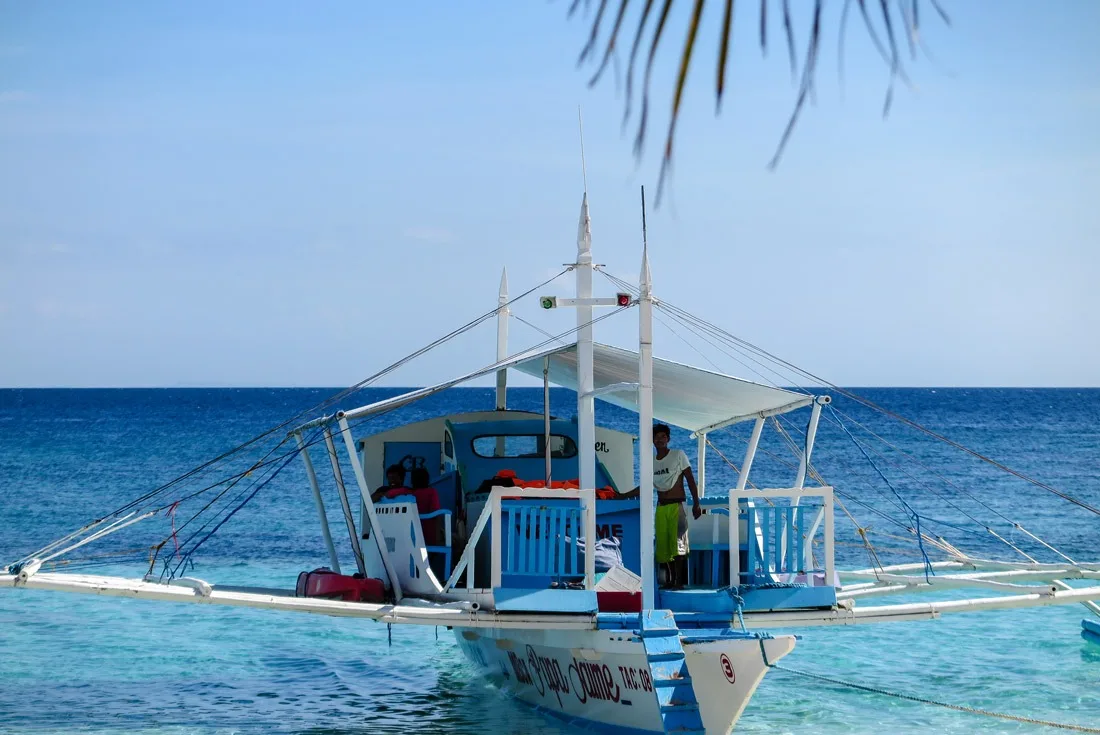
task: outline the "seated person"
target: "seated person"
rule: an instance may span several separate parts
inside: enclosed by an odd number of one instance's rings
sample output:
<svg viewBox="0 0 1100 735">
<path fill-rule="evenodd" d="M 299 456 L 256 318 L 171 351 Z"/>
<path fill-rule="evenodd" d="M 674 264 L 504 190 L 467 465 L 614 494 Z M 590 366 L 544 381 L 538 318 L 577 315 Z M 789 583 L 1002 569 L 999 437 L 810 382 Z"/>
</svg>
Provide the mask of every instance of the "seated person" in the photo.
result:
<svg viewBox="0 0 1100 735">
<path fill-rule="evenodd" d="M 371 498 L 372 502 L 377 503 L 381 498 L 386 497 L 389 491 L 399 489 L 405 489 L 405 481 L 406 471 L 403 465 L 399 464 L 395 464 L 390 466 L 386 469 L 387 485 L 379 488 L 371 493 Z"/>
<path fill-rule="evenodd" d="M 438 493 L 429 483 L 430 475 L 424 467 L 413 468 L 411 475 L 412 489 L 401 487 L 390 489 L 384 494 L 386 498 L 395 498 L 405 495 L 411 495 L 415 498 L 418 514 L 425 514 L 441 509 Z M 422 521 L 422 529 L 426 545 L 433 546 L 443 544 L 445 538 L 443 528 L 440 522 L 442 518 L 438 517 Z"/>
</svg>

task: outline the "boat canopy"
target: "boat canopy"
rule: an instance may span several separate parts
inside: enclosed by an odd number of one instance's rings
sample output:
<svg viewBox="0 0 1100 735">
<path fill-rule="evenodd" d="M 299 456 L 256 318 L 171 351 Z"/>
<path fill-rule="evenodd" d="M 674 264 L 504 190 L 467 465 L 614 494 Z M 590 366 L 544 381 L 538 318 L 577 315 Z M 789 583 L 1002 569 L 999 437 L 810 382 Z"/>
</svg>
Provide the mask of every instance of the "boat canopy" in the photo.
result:
<svg viewBox="0 0 1100 735">
<path fill-rule="evenodd" d="M 811 404 L 814 396 L 773 387 L 662 359 L 653 358 L 653 412 L 655 419 L 698 433 L 757 417 L 783 413 Z M 637 413 L 638 352 L 596 343 L 593 347 L 594 390 L 602 400 Z M 578 383 L 577 348 L 573 344 L 520 362 L 514 367 L 522 373 L 542 378 L 545 358 L 549 360 L 549 382 L 576 390 Z"/>
<path fill-rule="evenodd" d="M 655 419 L 699 434 L 746 420 L 788 412 L 811 404 L 814 399 L 812 395 L 774 387 L 658 358 L 653 358 L 653 413 Z M 542 378 L 544 367 L 548 362 L 550 384 L 577 390 L 577 345 L 572 343 L 563 346 L 522 353 L 460 377 L 347 411 L 343 415 L 348 419 L 362 418 L 396 409 L 441 391 L 511 367 L 530 376 Z M 601 400 L 637 412 L 638 352 L 596 343 L 593 348 L 594 390 Z M 322 417 L 294 429 L 298 431 L 332 422 L 333 417 Z"/>
</svg>

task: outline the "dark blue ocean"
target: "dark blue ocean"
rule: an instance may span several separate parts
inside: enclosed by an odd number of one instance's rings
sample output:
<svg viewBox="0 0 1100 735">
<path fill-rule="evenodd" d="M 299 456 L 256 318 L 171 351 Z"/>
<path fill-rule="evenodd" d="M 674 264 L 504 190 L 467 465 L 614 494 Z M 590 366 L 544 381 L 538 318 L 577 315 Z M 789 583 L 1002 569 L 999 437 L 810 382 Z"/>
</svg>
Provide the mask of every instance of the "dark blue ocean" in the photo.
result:
<svg viewBox="0 0 1100 735">
<path fill-rule="evenodd" d="M 343 733 L 420 732 L 562 733 L 564 727 L 512 702 L 472 674 L 445 629 L 397 627 L 388 643 L 386 626 L 364 621 L 2 588 L 0 595 L 0 731 L 193 733 L 276 732 Z M 0 565 L 4 565 L 152 490 L 333 395 L 332 389 L 127 389 L 123 390 L 0 390 Z M 1018 523 L 1073 559 L 1100 561 L 1100 517 L 841 396 L 822 418 L 813 463 L 872 541 L 884 564 L 922 560 L 908 527 L 918 518 L 924 531 L 978 557 L 1023 559 L 986 528 L 1043 562 L 1060 559 L 1012 526 Z M 1027 717 L 1100 727 L 1100 647 L 1079 637 L 1084 607 L 1070 606 L 948 616 L 937 621 L 796 631 L 804 637 L 785 665 L 901 692 Z M 1100 389 L 866 389 L 860 394 L 1081 500 L 1100 507 Z M 302 463 L 294 460 L 272 477 L 279 460 L 243 477 L 219 502 L 240 509 L 194 552 L 185 574 L 223 583 L 292 586 L 298 572 L 328 563 Z M 1047 732 L 1047 728 L 968 714 L 818 683 L 776 670 L 765 679 L 738 725 L 738 733 Z M 158 573 L 177 560 L 172 529 L 186 551 L 216 525 L 185 524 L 218 491 L 202 489 L 286 451 L 284 430 L 168 489 L 161 498 L 191 498 L 123 532 L 73 552 L 71 570 L 140 576 L 149 569 L 149 547 L 168 538 L 152 566 Z M 455 389 L 354 427 L 360 435 L 429 416 L 492 407 L 489 389 Z M 769 431 L 752 472 L 757 486 L 787 486 L 793 481 L 792 454 L 782 439 Z M 868 554 L 847 516 L 838 512 L 838 566 L 869 567 Z M 711 435 L 718 450 L 739 465 L 748 426 L 739 426 Z M 730 487 L 735 475 L 713 452 L 707 460 L 708 495 Z M 637 433 L 634 416 L 599 402 L 596 416 L 601 425 Z M 512 389 L 509 406 L 541 411 L 541 389 Z M 371 388 L 341 401 L 343 407 L 366 404 L 401 391 Z M 554 390 L 551 410 L 561 418 L 575 415 L 573 393 Z M 340 524 L 330 479 L 324 489 L 335 536 Z M 809 414 L 795 414 L 784 426 L 797 440 Z M 673 441 L 695 458 L 694 441 L 675 431 Z M 881 597 L 877 605 L 932 597 Z M 321 450 L 313 454 L 322 478 L 328 469 Z"/>
</svg>

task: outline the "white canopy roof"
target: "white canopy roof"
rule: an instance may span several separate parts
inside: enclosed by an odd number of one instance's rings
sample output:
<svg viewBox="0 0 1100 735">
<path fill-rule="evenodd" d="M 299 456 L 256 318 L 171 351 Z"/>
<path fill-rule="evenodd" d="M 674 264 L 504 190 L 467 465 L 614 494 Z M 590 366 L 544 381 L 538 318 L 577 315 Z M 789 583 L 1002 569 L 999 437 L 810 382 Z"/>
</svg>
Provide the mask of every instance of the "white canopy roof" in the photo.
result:
<svg viewBox="0 0 1100 735">
<path fill-rule="evenodd" d="M 764 385 L 654 357 L 653 364 L 653 407 L 655 419 L 698 433 L 757 417 L 787 412 L 811 404 L 813 396 Z M 600 399 L 635 412 L 638 408 L 636 385 L 638 378 L 638 356 L 636 352 L 596 343 L 593 350 L 594 388 L 597 392 L 617 384 L 631 384 L 599 394 Z M 549 359 L 549 379 L 553 384 L 577 390 L 577 345 L 572 344 L 522 361 L 514 366 L 518 371 L 542 379 L 544 359 Z"/>
<path fill-rule="evenodd" d="M 814 396 L 768 386 L 654 357 L 653 364 L 654 398 L 654 418 L 698 434 L 752 418 L 784 413 L 811 404 Z M 343 416 L 348 419 L 361 418 L 396 409 L 446 389 L 495 372 L 503 368 L 513 368 L 532 376 L 542 379 L 544 361 L 549 360 L 549 381 L 556 385 L 577 390 L 577 352 L 575 343 L 560 347 L 523 353 L 454 379 L 347 411 Z M 637 411 L 638 356 L 636 352 L 596 343 L 593 350 L 594 386 L 601 399 L 628 410 Z M 325 416 L 298 427 L 294 431 L 330 423 L 335 417 Z"/>
</svg>

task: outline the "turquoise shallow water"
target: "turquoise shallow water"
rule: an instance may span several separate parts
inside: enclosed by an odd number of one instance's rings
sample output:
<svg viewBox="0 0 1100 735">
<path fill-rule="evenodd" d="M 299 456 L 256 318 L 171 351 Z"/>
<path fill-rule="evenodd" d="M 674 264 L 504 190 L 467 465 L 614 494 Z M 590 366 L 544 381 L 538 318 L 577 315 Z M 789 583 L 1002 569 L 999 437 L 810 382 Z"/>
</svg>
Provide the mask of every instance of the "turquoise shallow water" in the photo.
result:
<svg viewBox="0 0 1100 735">
<path fill-rule="evenodd" d="M 2 590 L 0 594 L 0 731 L 193 733 L 270 732 L 353 733 L 411 731 L 561 733 L 564 727 L 513 702 L 471 674 L 447 630 L 397 627 L 389 644 L 385 625 L 315 616 L 135 601 L 57 593 Z M 6 563 L 328 395 L 329 391 L 182 391 L 0 391 L 0 561 Z M 1083 607 L 1066 607 L 951 616 L 928 622 L 793 631 L 804 636 L 786 666 L 950 702 L 1031 717 L 1100 727 L 1100 647 L 1079 637 Z M 1096 504 L 1100 496 L 1100 391 L 936 391 L 873 391 L 871 397 Z M 738 726 L 739 733 L 1054 732 L 1046 728 L 985 718 L 836 687 L 776 670 L 765 679 Z M 298 571 L 325 563 L 309 492 L 296 463 L 269 485 L 197 553 L 192 575 L 224 583 L 290 585 Z M 1089 514 L 918 439 L 915 435 L 842 405 L 843 409 L 954 477 L 986 502 L 1083 558 L 1099 559 L 1100 523 Z M 829 481 L 889 515 L 899 515 L 880 479 L 836 427 L 825 422 L 814 461 Z M 1005 557 L 959 509 L 948 507 L 913 478 L 887 470 L 887 477 L 919 513 L 942 522 L 937 531 L 964 548 Z M 386 417 L 371 430 L 433 414 L 482 406 L 487 391 L 451 391 L 427 404 Z M 169 520 L 156 517 L 118 544 L 142 547 L 170 530 Z M 867 564 L 849 530 L 841 529 L 840 562 L 849 567 Z M 914 561 L 909 545 L 882 535 L 875 540 L 894 561 Z M 891 523 L 854 503 L 848 503 L 859 521 L 893 534 Z M 979 519 L 995 521 L 996 516 L 956 491 L 948 498 Z M 762 482 L 787 471 L 764 455 L 756 469 Z M 600 423 L 630 429 L 630 416 L 606 409 Z M 145 570 L 140 563 L 88 569 L 139 576 Z M 537 406 L 538 391 L 514 391 L 516 407 Z M 570 393 L 554 393 L 555 411 L 571 416 Z M 707 465 L 712 486 L 732 479 L 719 465 Z M 736 431 L 716 441 L 738 457 Z"/>
</svg>

